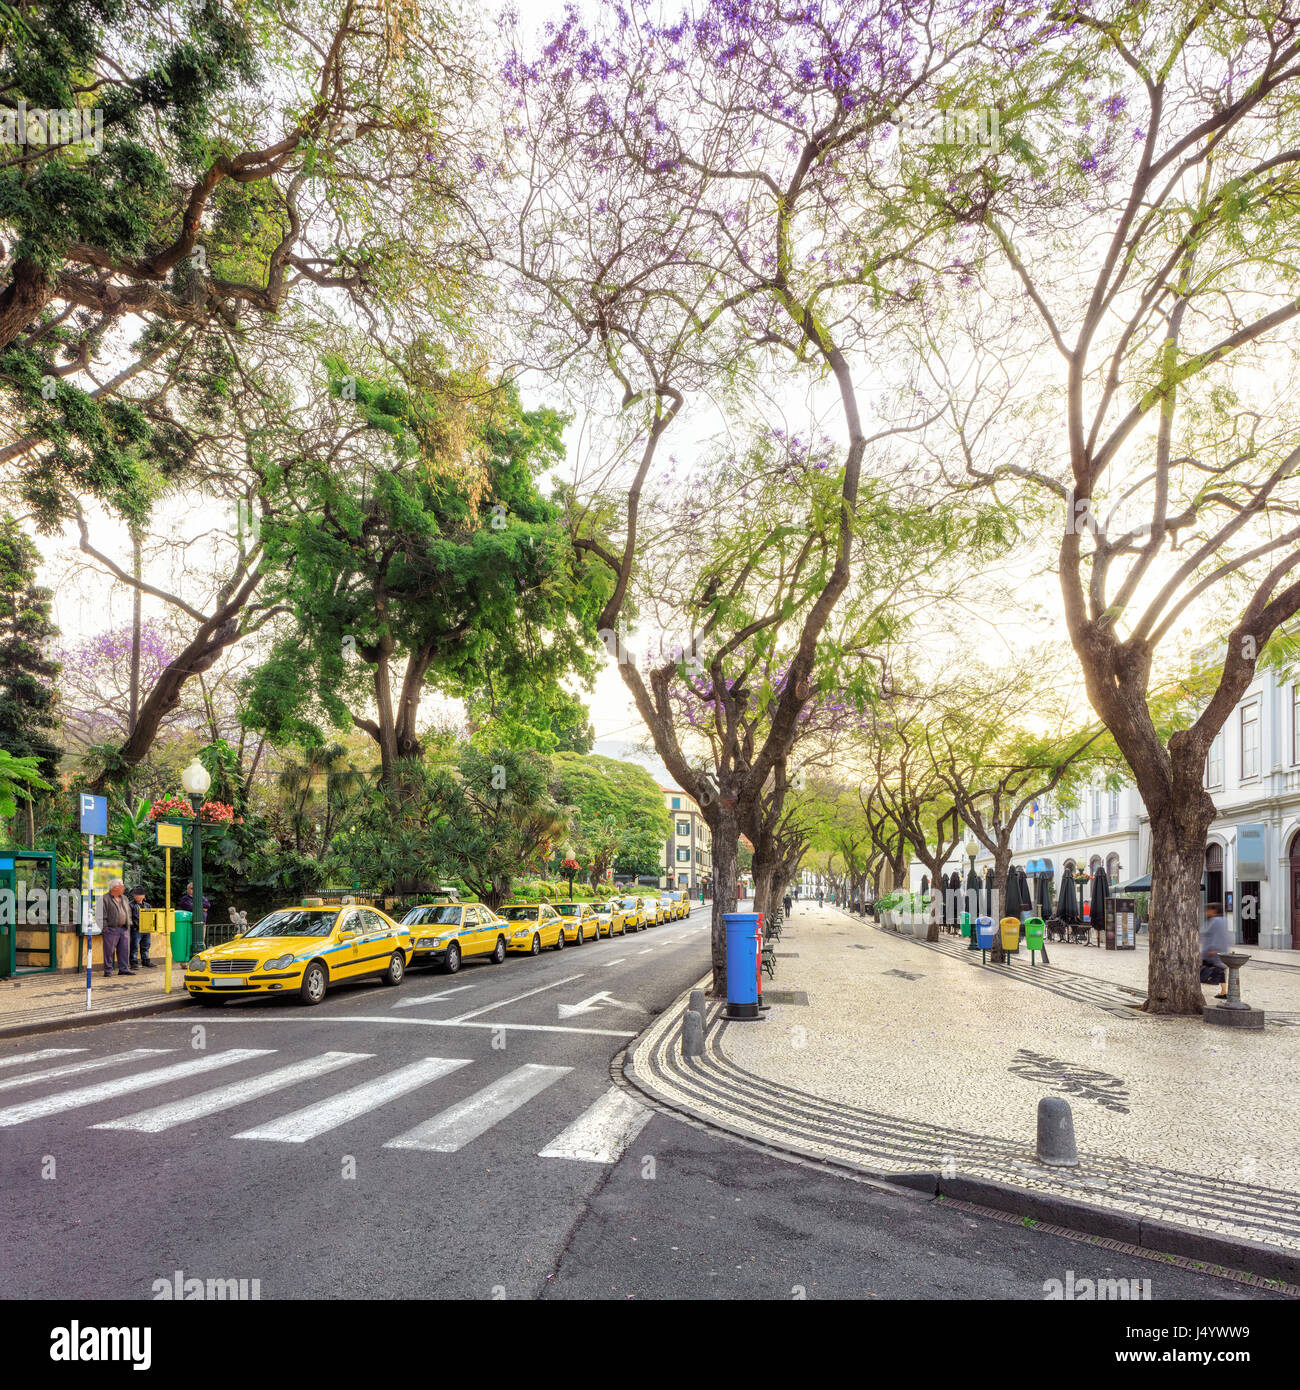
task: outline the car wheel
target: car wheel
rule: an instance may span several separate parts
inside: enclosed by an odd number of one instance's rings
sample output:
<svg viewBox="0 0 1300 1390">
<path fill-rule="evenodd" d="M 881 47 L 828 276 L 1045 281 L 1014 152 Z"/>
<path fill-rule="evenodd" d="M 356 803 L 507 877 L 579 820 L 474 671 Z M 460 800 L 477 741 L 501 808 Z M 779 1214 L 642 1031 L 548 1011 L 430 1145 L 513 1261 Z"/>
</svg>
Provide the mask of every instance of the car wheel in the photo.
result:
<svg viewBox="0 0 1300 1390">
<path fill-rule="evenodd" d="M 328 987 L 328 974 L 323 963 L 316 961 L 311 961 L 304 972 L 299 996 L 306 1005 L 316 1005 L 323 1001 Z"/>
<path fill-rule="evenodd" d="M 452 942 L 448 947 L 443 968 L 446 973 L 453 974 L 459 971 L 461 964 L 461 953 L 458 943 Z"/>
<path fill-rule="evenodd" d="M 225 998 L 198 994 L 193 996 L 202 1007 L 215 1008 L 224 1006 L 227 1001 Z"/>
<path fill-rule="evenodd" d="M 532 939 L 531 954 L 535 956 L 540 954 L 541 949 L 540 936 L 535 933 Z"/>
<path fill-rule="evenodd" d="M 397 986 L 401 984 L 404 978 L 405 970 L 405 959 L 402 951 L 395 951 L 392 956 L 386 969 L 380 973 L 380 978 L 385 985 L 392 986 Z"/>
<path fill-rule="evenodd" d="M 558 933 L 557 940 L 555 944 L 554 949 L 558 951 L 563 950 L 566 944 L 563 928 Z"/>
<path fill-rule="evenodd" d="M 498 936 L 495 948 L 489 959 L 495 964 L 501 964 L 506 958 L 506 944 L 503 937 Z"/>
</svg>

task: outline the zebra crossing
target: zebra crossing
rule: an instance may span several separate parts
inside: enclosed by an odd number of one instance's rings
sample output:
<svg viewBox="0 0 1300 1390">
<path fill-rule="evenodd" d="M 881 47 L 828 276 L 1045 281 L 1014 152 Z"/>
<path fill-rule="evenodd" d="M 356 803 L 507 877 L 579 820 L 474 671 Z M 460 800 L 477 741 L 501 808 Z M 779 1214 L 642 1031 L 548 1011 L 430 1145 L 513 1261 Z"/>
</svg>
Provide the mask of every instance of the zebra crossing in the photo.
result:
<svg viewBox="0 0 1300 1390">
<path fill-rule="evenodd" d="M 158 1104 L 91 1123 L 88 1129 L 158 1136 L 185 1124 L 222 1118 L 249 1104 L 333 1075 L 364 1071 L 377 1054 L 332 1050 L 279 1065 L 275 1048 L 232 1048 L 180 1061 L 165 1048 L 134 1048 L 106 1056 L 77 1056 L 86 1049 L 44 1049 L 0 1059 L 0 1091 L 39 1086 L 39 1094 L 0 1105 L 0 1130 L 114 1103 L 155 1087 L 182 1085 L 186 1093 Z M 290 1105 L 283 1113 L 234 1130 L 232 1140 L 277 1144 L 302 1144 L 321 1139 L 403 1097 L 425 1092 L 436 1097 L 439 1082 L 478 1065 L 472 1058 L 431 1056 L 409 1060 L 308 1104 Z M 383 1142 L 383 1149 L 450 1155 L 468 1147 L 569 1075 L 573 1067 L 525 1062 Z M 651 1116 L 649 1109 L 613 1085 L 535 1153 L 535 1158 L 615 1164 Z M 230 1067 L 271 1064 L 269 1068 L 209 1087 L 206 1080 Z M 81 1078 L 113 1068 L 126 1069 L 120 1075 L 81 1082 Z"/>
</svg>

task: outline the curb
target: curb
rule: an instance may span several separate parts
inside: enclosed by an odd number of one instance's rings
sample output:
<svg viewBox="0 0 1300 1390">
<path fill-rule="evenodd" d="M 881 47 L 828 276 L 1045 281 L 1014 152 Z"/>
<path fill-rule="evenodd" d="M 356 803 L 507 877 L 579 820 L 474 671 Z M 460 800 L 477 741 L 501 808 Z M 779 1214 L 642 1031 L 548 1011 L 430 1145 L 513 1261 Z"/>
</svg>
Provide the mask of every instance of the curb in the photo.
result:
<svg viewBox="0 0 1300 1390">
<path fill-rule="evenodd" d="M 711 971 L 686 990 L 625 1047 L 622 1068 L 625 1079 L 657 1105 L 702 1125 L 789 1159 L 873 1182 L 903 1197 L 909 1195 L 966 1202 L 1092 1238 L 1121 1242 L 1148 1252 L 1154 1257 L 1173 1256 L 1292 1285 L 1300 1283 L 1300 1253 L 1260 1242 L 1213 1233 L 984 1178 L 967 1176 L 944 1177 L 939 1171 L 890 1172 L 830 1157 L 790 1142 L 756 1136 L 661 1093 L 651 1082 L 648 1067 L 638 1067 L 639 1054 L 650 1032 L 670 1018 L 666 1032 L 676 1030 L 676 1015 L 685 1009 L 692 990 L 711 978 Z"/>
<path fill-rule="evenodd" d="M 0 1026 L 0 1040 L 40 1034 L 122 1021 L 193 1006 L 193 1001 L 186 997 L 169 998 L 138 1005 L 126 1005 L 87 1014 L 67 1014 L 52 1018 Z"/>
</svg>

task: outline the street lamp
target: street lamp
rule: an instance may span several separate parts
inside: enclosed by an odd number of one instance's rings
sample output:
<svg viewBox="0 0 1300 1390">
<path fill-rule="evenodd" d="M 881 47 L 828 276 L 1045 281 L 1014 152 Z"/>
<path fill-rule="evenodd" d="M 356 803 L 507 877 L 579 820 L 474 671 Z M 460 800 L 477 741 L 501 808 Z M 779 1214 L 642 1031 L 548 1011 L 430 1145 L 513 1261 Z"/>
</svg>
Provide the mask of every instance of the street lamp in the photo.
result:
<svg viewBox="0 0 1300 1390">
<path fill-rule="evenodd" d="M 975 862 L 980 846 L 972 833 L 967 839 L 964 846 L 965 852 L 970 861 L 971 874 L 974 874 Z M 968 951 L 978 951 L 977 933 L 974 918 L 978 916 L 978 887 L 977 890 L 977 910 L 971 921 L 968 943 Z"/>
<path fill-rule="evenodd" d="M 207 770 L 196 757 L 182 773 L 181 780 L 183 789 L 189 796 L 194 812 L 194 820 L 192 832 L 192 872 L 193 892 L 192 915 L 194 937 L 191 956 L 204 948 L 204 926 L 200 815 L 205 796 L 211 784 L 211 779 Z"/>
</svg>

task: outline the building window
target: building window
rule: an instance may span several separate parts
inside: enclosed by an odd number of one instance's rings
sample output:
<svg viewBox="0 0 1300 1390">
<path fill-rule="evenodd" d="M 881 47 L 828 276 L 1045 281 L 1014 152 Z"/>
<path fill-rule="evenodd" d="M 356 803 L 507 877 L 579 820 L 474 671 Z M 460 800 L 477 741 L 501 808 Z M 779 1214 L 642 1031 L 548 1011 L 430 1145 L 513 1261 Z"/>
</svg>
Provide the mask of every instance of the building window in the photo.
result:
<svg viewBox="0 0 1300 1390">
<path fill-rule="evenodd" d="M 1094 788 L 1091 793 L 1091 830 L 1093 834 L 1099 833 L 1101 828 L 1101 795 L 1100 790 Z"/>
<path fill-rule="evenodd" d="M 678 836 L 689 836 L 690 832 L 690 822 L 679 820 L 676 824 L 676 828 Z"/>
<path fill-rule="evenodd" d="M 672 797 L 671 802 L 671 809 L 676 810 L 681 809 L 681 801 L 680 797 Z"/>
<path fill-rule="evenodd" d="M 1119 793 L 1117 789 L 1113 789 L 1109 792 L 1108 813 L 1108 827 L 1111 831 L 1118 829 L 1119 819 Z"/>
<path fill-rule="evenodd" d="M 1221 788 L 1223 775 L 1223 742 L 1221 734 L 1215 737 L 1211 744 L 1207 754 L 1206 771 L 1206 787 L 1212 789 Z"/>
<path fill-rule="evenodd" d="M 1241 709 L 1241 779 L 1248 780 L 1258 778 L 1260 769 L 1260 724 L 1259 717 L 1260 709 L 1258 701 L 1253 701 Z"/>
<path fill-rule="evenodd" d="M 691 851 L 687 848 L 678 848 L 676 852 L 677 862 L 682 862 L 689 863 L 691 858 Z"/>
<path fill-rule="evenodd" d="M 1300 765 L 1300 682 L 1292 686 L 1292 762 Z"/>
</svg>

